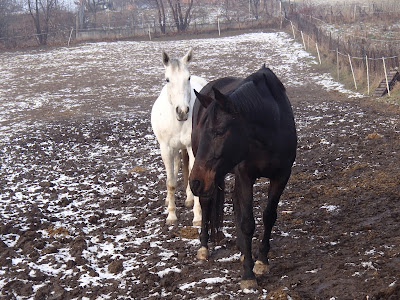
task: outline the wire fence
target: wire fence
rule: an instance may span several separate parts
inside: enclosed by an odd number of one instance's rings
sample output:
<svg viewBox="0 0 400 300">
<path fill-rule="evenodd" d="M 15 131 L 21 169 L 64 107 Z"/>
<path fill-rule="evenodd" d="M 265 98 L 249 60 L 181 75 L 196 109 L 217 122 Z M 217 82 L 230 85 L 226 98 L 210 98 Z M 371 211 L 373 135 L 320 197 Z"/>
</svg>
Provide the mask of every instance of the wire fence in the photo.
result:
<svg viewBox="0 0 400 300">
<path fill-rule="evenodd" d="M 397 65 L 394 69 L 398 69 L 398 62 L 399 56 L 384 57 L 378 58 L 372 58 L 367 55 L 364 57 L 358 57 L 352 56 L 348 53 L 340 52 L 338 48 L 335 50 L 329 49 L 330 52 L 335 54 L 336 58 L 337 72 L 337 79 L 340 80 L 340 69 L 342 68 L 341 64 L 345 61 L 347 61 L 350 68 L 354 84 L 354 87 L 357 91 L 358 89 L 357 81 L 355 71 L 353 65 L 354 60 L 358 60 L 363 63 L 365 67 L 365 71 L 367 86 L 367 94 L 370 95 L 371 91 L 371 86 L 370 77 L 371 79 L 370 66 L 371 62 L 382 62 L 382 70 L 385 77 L 386 89 L 390 97 L 391 82 L 389 80 L 387 64 L 388 61 L 391 60 L 397 61 Z M 293 38 L 296 39 L 296 32 L 298 40 L 301 36 L 301 41 L 305 50 L 309 50 L 314 46 L 314 50 L 316 51 L 319 63 L 322 64 L 320 48 L 317 41 L 312 38 L 294 25 L 292 21 L 286 18 L 284 19 L 289 22 L 292 30 Z"/>
<path fill-rule="evenodd" d="M 342 79 L 350 72 L 355 90 L 360 90 L 360 82 L 362 82 L 368 95 L 372 94 L 372 88 L 378 87 L 382 88 L 374 95 L 381 96 L 386 92 L 390 95 L 390 90 L 394 84 L 393 80 L 399 80 L 398 72 L 399 62 L 400 39 L 393 39 L 371 38 L 350 33 L 343 33 L 338 34 L 334 27 L 320 18 L 302 13 L 292 6 L 290 6 L 289 14 L 287 9 L 282 15 L 282 21 L 287 23 L 294 39 L 296 39 L 303 45 L 306 50 L 315 51 L 319 64 L 323 63 L 322 57 L 327 60 L 336 65 L 336 75 L 338 80 Z M 381 83 L 381 78 L 385 78 Z"/>
<path fill-rule="evenodd" d="M 382 6 L 377 8 L 374 4 L 369 10 L 357 9 L 357 6 L 339 6 L 334 9 L 320 6 L 317 11 L 290 1 L 271 0 L 265 2 L 264 11 L 259 20 L 255 20 L 248 17 L 228 20 L 222 16 L 217 17 L 207 22 L 194 19 L 190 24 L 186 32 L 191 34 L 216 32 L 220 34 L 224 31 L 271 27 L 282 28 L 287 26 L 292 33 L 294 38 L 301 42 L 306 50 L 315 52 L 321 65 L 324 61 L 329 60 L 336 65 L 338 80 L 341 76 L 341 72 L 352 73 L 355 90 L 360 88 L 357 80 L 367 81 L 367 93 L 370 94 L 372 85 L 377 82 L 370 82 L 371 74 L 375 74 L 374 78 L 388 75 L 391 70 L 399 67 L 400 38 L 393 38 L 387 39 L 361 35 L 357 32 L 339 32 L 329 20 L 344 20 L 344 15 L 348 14 L 347 19 L 356 22 L 358 17 L 363 18 L 400 18 L 400 4 L 398 12 L 392 11 L 384 11 Z M 80 29 L 75 26 L 55 28 L 46 34 L 51 45 L 69 45 L 73 43 L 83 41 L 114 40 L 132 38 L 153 39 L 160 36 L 179 34 L 176 29 L 175 24 L 165 24 L 165 33 L 161 32 L 160 26 L 156 20 L 146 22 L 142 19 L 140 24 L 116 26 L 109 14 L 105 14 L 103 23 L 99 23 L 96 28 Z M 0 38 L 0 47 L 37 44 L 39 34 L 30 33 L 26 30 Z M 344 23 L 343 27 L 350 26 Z"/>
</svg>

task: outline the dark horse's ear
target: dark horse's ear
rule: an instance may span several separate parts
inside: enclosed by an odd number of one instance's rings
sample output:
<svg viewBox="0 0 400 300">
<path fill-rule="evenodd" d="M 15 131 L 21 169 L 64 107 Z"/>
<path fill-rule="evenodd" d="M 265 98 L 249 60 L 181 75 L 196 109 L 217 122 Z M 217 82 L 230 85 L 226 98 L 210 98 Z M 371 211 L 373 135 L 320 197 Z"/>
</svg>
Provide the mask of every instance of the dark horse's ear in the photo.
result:
<svg viewBox="0 0 400 300">
<path fill-rule="evenodd" d="M 219 91 L 217 88 L 213 87 L 213 88 L 215 99 L 219 107 L 223 110 L 227 112 L 232 114 L 236 112 L 236 111 L 232 103 L 229 98 Z"/>
<path fill-rule="evenodd" d="M 205 95 L 198 93 L 195 89 L 194 92 L 196 96 L 199 100 L 203 107 L 207 108 L 211 103 L 213 100 L 213 98 L 206 95 Z"/>
</svg>

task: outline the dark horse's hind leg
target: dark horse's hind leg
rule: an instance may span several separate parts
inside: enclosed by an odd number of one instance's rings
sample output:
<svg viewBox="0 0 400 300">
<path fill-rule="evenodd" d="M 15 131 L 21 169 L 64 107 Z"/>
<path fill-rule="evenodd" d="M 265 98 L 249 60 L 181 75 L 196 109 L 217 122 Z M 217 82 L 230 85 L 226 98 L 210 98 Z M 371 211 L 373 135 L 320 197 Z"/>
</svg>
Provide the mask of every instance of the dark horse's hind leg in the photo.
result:
<svg viewBox="0 0 400 300">
<path fill-rule="evenodd" d="M 252 256 L 252 240 L 255 229 L 255 223 L 253 213 L 253 185 L 254 181 L 239 171 L 235 171 L 235 185 L 233 199 L 236 222 L 237 238 L 237 246 L 244 256 L 243 267 L 244 267 L 244 271 L 240 285 L 242 289 L 247 288 L 257 288 L 257 283 L 253 272 L 254 262 Z"/>
<path fill-rule="evenodd" d="M 259 255 L 254 270 L 255 273 L 260 275 L 265 272 L 268 268 L 268 253 L 270 249 L 270 242 L 269 242 L 273 226 L 277 218 L 277 207 L 282 193 L 288 181 L 290 174 L 286 176 L 270 179 L 270 185 L 268 195 L 268 200 L 267 205 L 263 213 L 264 230 L 264 234 L 263 239 L 261 243 L 259 251 Z"/>
</svg>

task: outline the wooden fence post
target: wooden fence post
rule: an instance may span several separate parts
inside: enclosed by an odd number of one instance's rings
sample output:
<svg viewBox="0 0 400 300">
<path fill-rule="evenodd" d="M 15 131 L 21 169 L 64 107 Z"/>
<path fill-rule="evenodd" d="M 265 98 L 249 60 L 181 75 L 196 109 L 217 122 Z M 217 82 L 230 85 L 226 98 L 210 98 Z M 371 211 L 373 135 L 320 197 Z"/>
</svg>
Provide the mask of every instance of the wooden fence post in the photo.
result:
<svg viewBox="0 0 400 300">
<path fill-rule="evenodd" d="M 319 51 L 318 44 L 316 41 L 316 45 L 317 55 L 318 53 L 319 64 L 321 64 L 320 52 Z"/>
<path fill-rule="evenodd" d="M 68 47 L 69 47 L 72 36 L 72 35 L 74 28 L 71 28 L 71 30 L 68 42 Z"/>
<path fill-rule="evenodd" d="M 302 42 L 303 40 L 304 49 L 307 50 L 304 38 L 303 31 L 299 31 L 301 32 Z"/>
<path fill-rule="evenodd" d="M 336 54 L 337 58 L 337 71 L 338 81 L 340 79 L 339 64 L 339 52 L 337 47 L 336 52 L 337 56 Z"/>
<path fill-rule="evenodd" d="M 219 37 L 221 35 L 220 24 L 219 18 L 217 18 L 218 29 Z"/>
<path fill-rule="evenodd" d="M 291 23 L 292 30 L 294 38 L 295 40 L 295 33 L 294 26 L 292 22 L 293 21 L 290 21 Z"/>
<path fill-rule="evenodd" d="M 355 76 L 353 68 L 351 58 L 349 53 L 348 56 L 348 57 L 352 73 L 355 87 L 356 91 L 357 89 L 357 85 Z"/>
<path fill-rule="evenodd" d="M 151 33 L 150 24 L 148 24 L 148 33 L 150 41 L 151 41 L 152 37 L 151 39 Z"/>
<path fill-rule="evenodd" d="M 366 54 L 366 66 L 367 78 L 368 94 L 369 96 L 370 94 L 370 85 L 369 72 L 368 57 Z"/>
<path fill-rule="evenodd" d="M 383 56 L 382 58 L 383 64 L 385 76 L 387 89 L 389 97 L 392 95 L 390 95 L 390 91 L 389 84 L 387 74 L 385 62 L 385 58 Z"/>
</svg>

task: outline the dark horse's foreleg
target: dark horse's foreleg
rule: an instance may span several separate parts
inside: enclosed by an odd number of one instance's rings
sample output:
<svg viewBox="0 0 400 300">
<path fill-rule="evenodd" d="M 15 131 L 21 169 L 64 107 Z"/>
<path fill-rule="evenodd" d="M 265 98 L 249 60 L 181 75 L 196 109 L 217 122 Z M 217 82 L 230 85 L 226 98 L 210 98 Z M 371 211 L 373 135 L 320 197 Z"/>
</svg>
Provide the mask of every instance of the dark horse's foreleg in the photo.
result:
<svg viewBox="0 0 400 300">
<path fill-rule="evenodd" d="M 211 240 L 214 242 L 218 242 L 222 239 L 223 235 L 220 229 L 222 226 L 223 216 L 224 194 L 225 189 L 224 178 L 223 178 L 217 182 L 217 187 L 211 197 L 200 197 L 200 202 L 202 214 L 201 228 L 200 237 L 201 248 L 197 251 L 197 258 L 203 260 L 207 259 L 209 254 L 208 251 L 209 231 L 211 231 Z"/>
<path fill-rule="evenodd" d="M 270 238 L 272 229 L 277 218 L 277 207 L 282 193 L 288 181 L 290 174 L 289 175 L 277 178 L 272 178 L 270 181 L 270 185 L 268 195 L 268 200 L 267 205 L 263 213 L 264 233 L 263 239 L 260 246 L 258 258 L 254 270 L 255 274 L 261 274 L 267 271 L 268 267 L 268 253 L 270 249 Z"/>
<path fill-rule="evenodd" d="M 257 283 L 253 272 L 254 262 L 252 256 L 252 240 L 255 229 L 255 223 L 253 213 L 253 185 L 254 181 L 239 171 L 235 172 L 235 186 L 233 198 L 236 222 L 237 236 L 237 246 L 244 256 L 243 266 L 244 268 L 244 272 L 242 276 L 241 285 L 240 283 L 242 289 L 247 288 L 257 288 Z"/>
<path fill-rule="evenodd" d="M 210 198 L 203 197 L 199 197 L 199 199 L 202 211 L 202 219 L 201 224 L 200 239 L 201 247 L 198 251 L 197 254 L 197 258 L 201 260 L 205 260 L 207 259 L 209 254 L 208 251 L 209 229 L 210 207 L 211 203 L 210 202 Z"/>
</svg>

